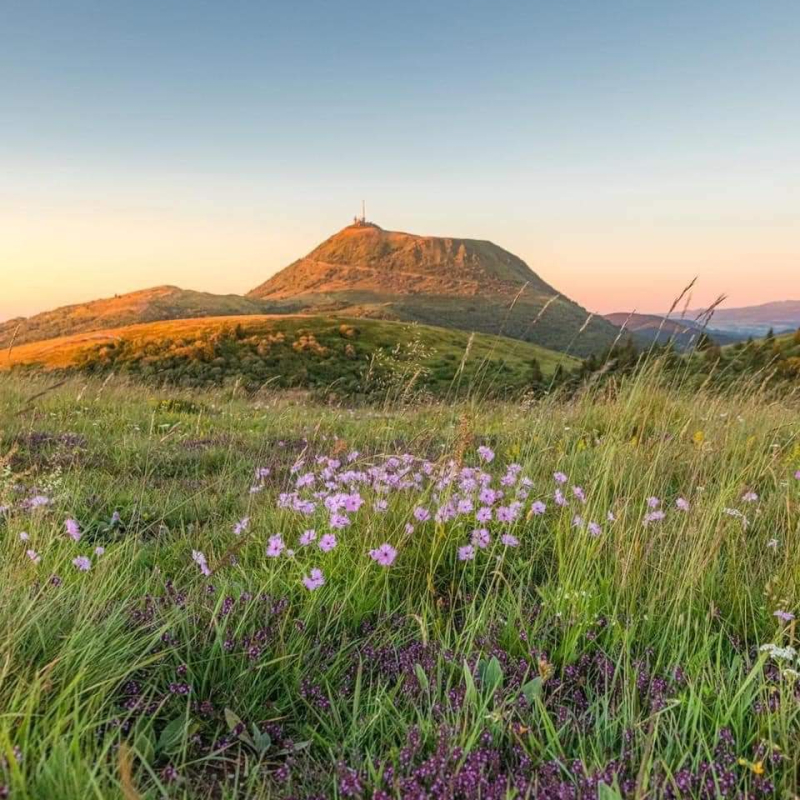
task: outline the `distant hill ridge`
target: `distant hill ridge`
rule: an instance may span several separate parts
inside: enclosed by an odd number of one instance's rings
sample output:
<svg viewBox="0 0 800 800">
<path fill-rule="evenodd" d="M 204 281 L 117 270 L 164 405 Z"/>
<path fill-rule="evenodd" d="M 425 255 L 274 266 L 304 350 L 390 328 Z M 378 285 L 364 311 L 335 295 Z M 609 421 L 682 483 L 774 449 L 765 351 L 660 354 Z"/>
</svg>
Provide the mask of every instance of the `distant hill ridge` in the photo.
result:
<svg viewBox="0 0 800 800">
<path fill-rule="evenodd" d="M 703 333 L 710 337 L 716 344 L 725 345 L 739 341 L 742 337 L 703 326 L 700 322 L 685 318 L 667 318 L 654 314 L 643 314 L 623 312 L 614 312 L 603 317 L 613 324 L 628 331 L 639 346 L 648 347 L 654 343 L 663 344 L 670 342 L 679 350 L 685 350 L 695 346 Z"/>
<path fill-rule="evenodd" d="M 761 336 L 771 328 L 777 331 L 796 330 L 800 325 L 800 300 L 784 300 L 744 307 L 728 308 L 723 306 L 715 308 L 709 324 L 716 329 L 743 335 Z M 700 309 L 685 312 L 687 317 L 701 317 L 705 312 Z"/>
<path fill-rule="evenodd" d="M 257 314 L 262 312 L 263 306 L 259 302 L 237 295 L 220 295 L 183 289 L 168 284 L 106 298 L 62 307 L 27 318 L 16 318 L 0 324 L 0 348 L 74 334 L 141 323 L 175 319 L 227 315 Z"/>
</svg>

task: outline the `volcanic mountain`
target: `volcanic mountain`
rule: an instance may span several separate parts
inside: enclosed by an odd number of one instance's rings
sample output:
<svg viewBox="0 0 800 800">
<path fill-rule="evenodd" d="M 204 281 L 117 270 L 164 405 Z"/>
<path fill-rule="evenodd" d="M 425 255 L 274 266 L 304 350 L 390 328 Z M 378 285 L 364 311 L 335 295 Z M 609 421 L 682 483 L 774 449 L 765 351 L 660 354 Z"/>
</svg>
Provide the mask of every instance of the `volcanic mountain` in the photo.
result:
<svg viewBox="0 0 800 800">
<path fill-rule="evenodd" d="M 559 293 L 535 273 L 520 258 L 488 241 L 424 236 L 385 230 L 371 223 L 359 221 L 336 234 L 247 294 L 250 298 L 268 302 L 270 311 L 325 313 L 420 322 L 432 325 L 508 336 L 578 355 L 586 355 L 612 343 L 619 329 L 600 317 L 591 318 L 587 311 Z"/>
</svg>

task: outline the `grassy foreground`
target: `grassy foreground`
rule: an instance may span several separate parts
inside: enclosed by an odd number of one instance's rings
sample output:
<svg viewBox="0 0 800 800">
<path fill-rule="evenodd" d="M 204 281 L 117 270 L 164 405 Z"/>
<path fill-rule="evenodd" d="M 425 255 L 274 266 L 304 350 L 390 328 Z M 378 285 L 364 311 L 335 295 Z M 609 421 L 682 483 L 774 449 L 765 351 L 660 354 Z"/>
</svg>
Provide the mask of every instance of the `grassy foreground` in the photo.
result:
<svg viewBox="0 0 800 800">
<path fill-rule="evenodd" d="M 586 395 L 563 405 L 549 398 L 526 407 L 497 404 L 349 410 L 295 405 L 279 396 L 149 390 L 117 382 L 70 382 L 35 399 L 46 379 L 4 377 L 0 384 L 0 795 L 15 798 L 556 798 L 794 796 L 798 793 L 800 702 L 794 613 L 800 611 L 800 432 L 799 410 L 744 393 L 737 399 L 662 391 L 641 377 L 612 398 Z"/>
</svg>

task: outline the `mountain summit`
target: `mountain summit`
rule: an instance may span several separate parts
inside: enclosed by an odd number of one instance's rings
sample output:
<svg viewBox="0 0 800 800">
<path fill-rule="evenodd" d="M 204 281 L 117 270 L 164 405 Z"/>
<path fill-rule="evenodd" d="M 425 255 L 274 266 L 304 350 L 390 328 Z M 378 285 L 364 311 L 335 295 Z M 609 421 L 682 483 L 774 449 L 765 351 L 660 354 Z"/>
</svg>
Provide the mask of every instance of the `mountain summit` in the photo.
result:
<svg viewBox="0 0 800 800">
<path fill-rule="evenodd" d="M 580 355 L 591 353 L 612 342 L 617 330 L 602 318 L 589 319 L 589 312 L 563 296 L 530 269 L 522 259 L 487 240 L 424 236 L 386 230 L 363 220 L 357 220 L 250 292 L 249 297 L 270 302 L 291 311 L 334 312 L 348 315 L 414 321 L 428 324 L 505 335 Z"/>
<path fill-rule="evenodd" d="M 515 295 L 526 282 L 533 291 L 552 296 L 556 291 L 544 282 L 518 257 L 488 241 L 422 236 L 385 230 L 372 223 L 360 222 L 344 228 L 312 251 L 250 292 L 249 296 L 265 299 L 281 299 L 308 293 L 330 293 L 356 291 L 404 294 L 424 293 L 474 297 L 487 290 Z"/>
</svg>

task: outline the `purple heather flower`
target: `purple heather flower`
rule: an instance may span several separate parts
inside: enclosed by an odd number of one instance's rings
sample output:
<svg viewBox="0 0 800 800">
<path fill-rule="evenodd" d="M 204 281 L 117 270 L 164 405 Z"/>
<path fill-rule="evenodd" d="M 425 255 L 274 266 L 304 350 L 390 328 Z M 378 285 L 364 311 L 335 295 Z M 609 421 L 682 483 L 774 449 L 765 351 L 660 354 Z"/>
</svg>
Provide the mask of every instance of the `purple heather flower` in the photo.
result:
<svg viewBox="0 0 800 800">
<path fill-rule="evenodd" d="M 519 540 L 511 534 L 507 533 L 501 536 L 501 540 L 502 544 L 508 547 L 517 547 L 519 544 Z"/>
<path fill-rule="evenodd" d="M 19 535 L 19 540 L 23 542 L 27 542 L 28 541 L 30 537 L 28 533 L 23 531 Z"/>
<path fill-rule="evenodd" d="M 593 536 L 599 536 L 602 532 L 601 526 L 597 523 L 593 521 L 589 521 L 587 528 L 589 533 Z"/>
<path fill-rule="evenodd" d="M 783 622 L 789 622 L 795 619 L 795 615 L 791 612 L 783 610 L 776 610 L 773 615 L 779 619 Z"/>
<path fill-rule="evenodd" d="M 28 503 L 31 508 L 36 508 L 48 505 L 53 501 L 51 499 L 43 495 L 37 495 L 32 497 Z"/>
<path fill-rule="evenodd" d="M 458 559 L 461 561 L 466 561 L 474 559 L 476 551 L 473 545 L 468 544 L 458 548 Z"/>
<path fill-rule="evenodd" d="M 492 509 L 487 506 L 481 506 L 476 513 L 476 519 L 478 522 L 485 523 L 491 521 L 492 517 Z"/>
<path fill-rule="evenodd" d="M 310 529 L 305 531 L 299 538 L 299 542 L 301 546 L 308 546 L 316 539 L 317 535 L 314 529 Z"/>
<path fill-rule="evenodd" d="M 475 529 L 472 533 L 471 541 L 473 545 L 482 549 L 486 548 L 490 543 L 490 536 L 489 531 L 485 528 L 481 528 L 479 529 Z"/>
<path fill-rule="evenodd" d="M 325 552 L 329 552 L 337 546 L 337 540 L 335 534 L 329 533 L 322 536 L 319 541 L 318 545 L 319 549 Z"/>
<path fill-rule="evenodd" d="M 34 564 L 40 563 L 41 557 L 34 549 L 29 549 L 25 551 L 27 556 Z"/>
<path fill-rule="evenodd" d="M 407 522 L 406 524 L 405 522 L 404 530 L 406 535 L 411 535 L 414 531 L 415 530 L 414 525 L 409 522 Z"/>
<path fill-rule="evenodd" d="M 205 576 L 210 576 L 211 572 L 207 564 L 206 557 L 202 551 L 192 550 L 192 559 L 198 566 L 201 572 Z"/>
<path fill-rule="evenodd" d="M 266 553 L 267 556 L 272 558 L 279 557 L 285 549 L 285 544 L 280 534 L 276 534 L 269 537 Z"/>
<path fill-rule="evenodd" d="M 81 533 L 79 525 L 77 521 L 71 518 L 70 518 L 65 521 L 65 526 L 67 534 L 77 543 L 81 537 Z"/>
<path fill-rule="evenodd" d="M 645 515 L 643 520 L 643 524 L 647 525 L 653 522 L 657 522 L 663 520 L 666 515 L 664 511 L 660 510 L 656 510 Z"/>
<path fill-rule="evenodd" d="M 544 502 L 540 501 L 535 501 L 531 506 L 531 513 L 534 515 L 543 515 L 546 511 L 546 506 Z"/>
<path fill-rule="evenodd" d="M 678 510 L 685 512 L 689 510 L 690 506 L 689 502 L 683 497 L 678 497 L 675 502 L 675 505 Z"/>
<path fill-rule="evenodd" d="M 388 501 L 384 499 L 376 500 L 373 505 L 373 509 L 377 512 L 385 512 L 388 508 Z"/>
<path fill-rule="evenodd" d="M 584 519 L 579 515 L 575 515 L 573 518 L 572 522 L 572 526 L 575 527 L 582 527 L 584 523 Z"/>
<path fill-rule="evenodd" d="M 312 591 L 318 589 L 325 583 L 325 579 L 322 570 L 318 568 L 313 568 L 308 575 L 303 578 L 303 584 L 307 589 Z"/>
<path fill-rule="evenodd" d="M 372 559 L 382 566 L 388 567 L 393 563 L 397 555 L 396 549 L 388 543 L 384 543 L 377 548 L 370 550 L 369 554 Z"/>
<path fill-rule="evenodd" d="M 747 502 L 756 502 L 759 498 L 758 494 L 752 491 L 749 491 L 744 493 L 742 497 L 742 501 Z"/>
<path fill-rule="evenodd" d="M 248 516 L 245 516 L 236 523 L 233 528 L 233 532 L 235 535 L 239 535 L 245 531 L 246 531 L 249 525 L 250 519 Z"/>
<path fill-rule="evenodd" d="M 413 514 L 416 520 L 420 522 L 425 522 L 431 519 L 431 514 L 429 510 L 423 507 L 418 506 L 414 509 Z"/>
<path fill-rule="evenodd" d="M 91 562 L 89 558 L 85 556 L 78 556 L 72 560 L 73 565 L 80 571 L 85 572 L 90 570 L 91 566 Z"/>
<path fill-rule="evenodd" d="M 562 507 L 567 505 L 567 502 L 563 494 L 560 489 L 556 489 L 554 493 L 554 500 L 557 505 Z"/>
<path fill-rule="evenodd" d="M 100 556 L 102 556 L 105 552 L 105 548 L 102 546 L 96 546 L 94 550 L 95 555 L 99 557 Z"/>
<path fill-rule="evenodd" d="M 572 491 L 574 496 L 583 503 L 586 500 L 585 493 L 582 487 L 578 486 L 573 486 Z"/>
<path fill-rule="evenodd" d="M 567 475 L 562 472 L 556 472 L 552 475 L 555 481 L 560 484 L 564 484 L 568 480 Z"/>
<path fill-rule="evenodd" d="M 661 504 L 661 500 L 658 497 L 652 496 L 647 499 L 647 503 L 648 507 L 653 509 L 657 508 Z"/>
<path fill-rule="evenodd" d="M 613 511 L 609 510 L 607 513 L 607 517 L 606 517 L 608 522 L 614 522 L 616 521 L 616 517 L 613 512 Z"/>
<path fill-rule="evenodd" d="M 477 448 L 477 453 L 480 459 L 481 460 L 487 463 L 491 463 L 495 459 L 495 454 L 493 450 L 487 446 L 481 446 Z"/>
<path fill-rule="evenodd" d="M 794 475 L 795 479 L 800 480 L 800 469 L 798 469 L 795 473 Z"/>
</svg>

